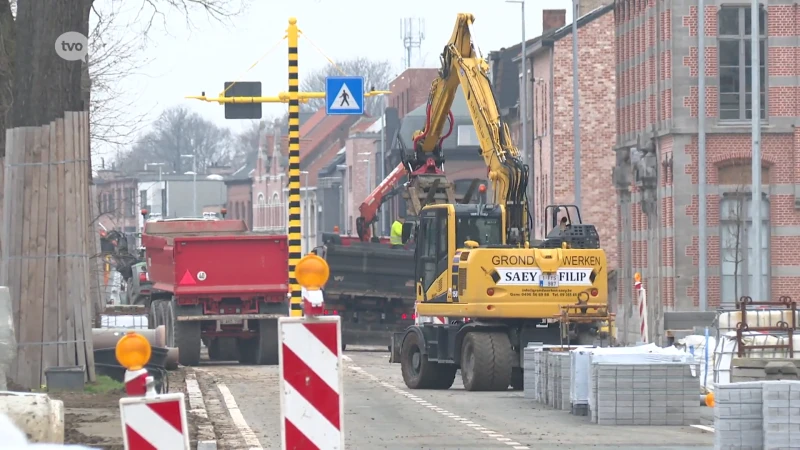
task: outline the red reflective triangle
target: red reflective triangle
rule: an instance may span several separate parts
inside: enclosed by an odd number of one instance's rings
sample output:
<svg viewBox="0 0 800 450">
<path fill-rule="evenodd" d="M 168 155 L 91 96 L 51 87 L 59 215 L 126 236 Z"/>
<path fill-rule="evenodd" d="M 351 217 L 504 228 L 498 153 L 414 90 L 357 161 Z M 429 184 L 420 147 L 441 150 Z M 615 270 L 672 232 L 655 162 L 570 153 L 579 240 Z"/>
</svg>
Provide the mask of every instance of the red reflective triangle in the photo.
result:
<svg viewBox="0 0 800 450">
<path fill-rule="evenodd" d="M 179 283 L 179 285 L 196 285 L 197 283 L 188 270 L 186 270 L 186 271 Z"/>
</svg>

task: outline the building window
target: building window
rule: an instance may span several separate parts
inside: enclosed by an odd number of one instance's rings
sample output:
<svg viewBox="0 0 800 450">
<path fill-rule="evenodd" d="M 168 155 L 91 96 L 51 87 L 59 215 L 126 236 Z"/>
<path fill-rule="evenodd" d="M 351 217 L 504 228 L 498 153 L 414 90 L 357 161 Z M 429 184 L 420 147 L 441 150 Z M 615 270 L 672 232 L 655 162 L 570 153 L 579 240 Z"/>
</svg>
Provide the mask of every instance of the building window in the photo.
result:
<svg viewBox="0 0 800 450">
<path fill-rule="evenodd" d="M 719 105 L 719 119 L 724 120 L 747 120 L 752 118 L 752 107 L 751 94 L 752 90 L 751 63 L 751 10 L 749 6 L 730 7 L 726 6 L 721 8 L 718 14 L 718 32 L 719 82 L 720 86 Z M 760 89 L 761 96 L 760 103 L 762 120 L 766 118 L 766 55 L 767 50 L 766 41 L 766 14 L 762 5 L 759 12 L 760 58 Z"/>
<path fill-rule="evenodd" d="M 770 260 L 769 243 L 770 238 L 769 217 L 769 202 L 764 197 L 760 202 L 762 222 L 760 239 L 754 235 L 752 226 L 751 197 L 749 193 L 725 193 L 720 203 L 720 250 L 722 283 L 721 290 L 721 304 L 731 304 L 744 295 L 751 296 L 757 301 L 768 301 L 770 291 L 769 264 Z M 755 294 L 752 289 L 754 276 L 761 276 L 761 296 Z M 761 245 L 761 260 L 760 265 L 754 258 L 755 245 Z"/>
</svg>

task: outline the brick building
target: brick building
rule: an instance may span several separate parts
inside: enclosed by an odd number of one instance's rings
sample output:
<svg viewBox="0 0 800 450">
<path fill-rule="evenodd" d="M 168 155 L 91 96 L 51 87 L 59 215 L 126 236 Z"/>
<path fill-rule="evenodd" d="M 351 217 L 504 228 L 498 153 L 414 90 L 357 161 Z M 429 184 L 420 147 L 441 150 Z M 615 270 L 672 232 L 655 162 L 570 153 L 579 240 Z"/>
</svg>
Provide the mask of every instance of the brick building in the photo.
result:
<svg viewBox="0 0 800 450">
<path fill-rule="evenodd" d="M 545 233 L 544 211 L 548 204 L 570 204 L 574 202 L 573 127 L 573 79 L 572 24 L 565 24 L 566 10 L 544 10 L 543 15 L 543 34 L 526 45 L 528 76 L 524 79 L 528 84 L 527 123 L 529 146 L 528 162 L 532 169 L 533 198 L 529 198 L 535 223 L 534 236 L 541 239 Z M 617 266 L 617 224 L 613 213 L 616 207 L 613 184 L 609 175 L 615 161 L 608 154 L 616 141 L 614 124 L 615 100 L 613 5 L 604 6 L 599 1 L 582 1 L 578 21 L 581 152 L 582 216 L 584 222 L 595 224 L 601 237 L 601 243 L 607 254 L 609 269 L 614 270 Z M 519 125 L 519 112 L 516 108 L 509 111 L 517 148 L 523 148 Z M 518 45 L 516 51 L 514 73 L 521 74 L 521 58 Z"/>
<path fill-rule="evenodd" d="M 389 107 L 396 108 L 400 119 L 421 105 L 426 103 L 428 98 L 432 81 L 438 76 L 438 69 L 432 68 L 408 68 L 390 83 L 390 90 L 393 92 L 388 97 L 387 103 Z"/>
<path fill-rule="evenodd" d="M 750 204 L 751 142 L 750 7 L 735 3 L 718 2 L 705 5 L 705 58 L 704 127 L 700 123 L 698 97 L 698 2 L 685 0 L 648 2 L 625 0 L 616 2 L 617 90 L 617 132 L 615 182 L 619 195 L 620 255 L 626 269 L 621 286 L 632 285 L 631 272 L 643 272 L 653 319 L 664 310 L 692 311 L 731 302 L 743 294 L 766 300 L 794 294 L 800 279 L 800 261 L 794 251 L 800 244 L 800 215 L 797 210 L 800 181 L 800 118 L 800 5 L 797 0 L 762 2 L 761 37 L 762 153 L 761 167 L 764 197 L 758 200 L 764 212 L 762 237 L 752 235 Z M 707 287 L 704 306 L 699 295 L 699 243 L 698 204 L 704 200 L 707 212 Z M 706 199 L 698 199 L 699 132 L 705 136 Z M 629 289 L 620 289 L 620 303 L 626 306 L 626 319 L 636 319 Z M 756 275 L 764 279 L 762 293 L 751 292 L 750 283 Z M 752 259 L 752 249 L 760 242 L 765 256 L 760 263 Z M 658 331 L 662 325 L 654 321 L 649 329 Z"/>
<path fill-rule="evenodd" d="M 346 167 L 345 176 L 343 184 L 345 226 L 343 230 L 349 234 L 356 234 L 355 219 L 360 216 L 359 207 L 376 186 L 376 172 L 381 171 L 377 165 L 380 161 L 378 157 L 376 142 L 380 140 L 380 119 L 365 118 L 353 125 L 344 147 L 344 163 Z"/>
<path fill-rule="evenodd" d="M 99 170 L 94 180 L 96 191 L 100 224 L 109 230 L 114 229 L 126 232 L 136 232 L 139 217 L 138 194 L 138 179 L 134 177 L 127 177 L 114 170 Z"/>
<path fill-rule="evenodd" d="M 225 182 L 227 190 L 227 201 L 225 206 L 228 211 L 227 218 L 243 220 L 251 230 L 253 227 L 253 183 L 252 179 L 257 161 L 257 154 L 249 155 L 245 164 L 229 175 Z"/>
</svg>

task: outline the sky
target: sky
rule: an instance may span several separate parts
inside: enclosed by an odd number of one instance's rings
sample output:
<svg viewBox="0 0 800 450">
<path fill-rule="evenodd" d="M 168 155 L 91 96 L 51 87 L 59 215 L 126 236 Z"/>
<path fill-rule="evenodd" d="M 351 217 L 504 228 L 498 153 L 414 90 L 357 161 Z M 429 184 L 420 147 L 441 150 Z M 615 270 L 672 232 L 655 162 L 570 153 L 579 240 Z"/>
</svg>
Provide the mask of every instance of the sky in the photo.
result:
<svg viewBox="0 0 800 450">
<path fill-rule="evenodd" d="M 302 34 L 299 46 L 299 66 L 301 82 L 304 75 L 338 60 L 359 57 L 388 61 L 400 74 L 405 68 L 405 50 L 401 35 L 401 22 L 406 18 L 422 19 L 424 23 L 424 37 L 420 49 L 414 49 L 412 67 L 438 67 L 441 50 L 451 35 L 457 12 L 474 13 L 473 40 L 485 58 L 492 51 L 520 43 L 522 36 L 521 4 L 498 0 L 466 0 L 452 1 L 408 0 L 385 2 L 358 0 L 295 0 L 280 2 L 269 0 L 246 0 L 244 12 L 223 24 L 208 18 L 202 10 L 189 13 L 192 24 L 188 25 L 182 12 L 173 10 L 153 21 L 141 50 L 137 47 L 134 55 L 136 70 L 115 82 L 116 102 L 124 107 L 129 117 L 149 123 L 168 107 L 183 105 L 219 125 L 237 131 L 246 125 L 241 121 L 225 120 L 223 105 L 185 99 L 186 95 L 218 95 L 225 81 L 262 81 L 262 95 L 268 96 L 287 90 L 287 44 L 283 37 L 290 17 L 296 17 Z M 148 6 L 141 10 L 139 2 L 126 1 L 125 9 L 117 9 L 113 37 L 128 41 L 139 40 L 153 11 Z M 567 24 L 571 21 L 571 0 L 544 0 L 526 3 L 525 26 L 527 40 L 541 34 L 543 9 L 567 9 Z M 286 104 L 264 104 L 264 117 L 281 115 L 286 109 Z M 120 0 L 96 0 L 95 5 L 100 13 L 111 11 Z M 113 156 L 115 149 L 97 142 L 94 146 L 102 156 Z"/>
</svg>

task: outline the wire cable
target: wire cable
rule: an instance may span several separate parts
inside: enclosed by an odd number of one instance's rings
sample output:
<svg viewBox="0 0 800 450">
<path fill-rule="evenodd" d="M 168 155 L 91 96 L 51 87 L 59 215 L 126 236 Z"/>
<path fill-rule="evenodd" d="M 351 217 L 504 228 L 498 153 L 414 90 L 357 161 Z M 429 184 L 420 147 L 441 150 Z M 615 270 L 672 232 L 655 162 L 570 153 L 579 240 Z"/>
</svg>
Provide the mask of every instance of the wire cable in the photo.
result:
<svg viewBox="0 0 800 450">
<path fill-rule="evenodd" d="M 278 47 L 286 38 L 285 35 L 259 58 L 247 69 L 242 73 L 222 92 L 221 97 L 224 97 L 228 90 L 232 88 L 245 74 L 251 70 L 257 65 L 268 55 Z"/>
<path fill-rule="evenodd" d="M 306 34 L 301 32 L 301 34 L 328 62 L 338 71 L 344 76 L 348 75 L 329 57 L 309 38 L 308 38 Z"/>
</svg>

